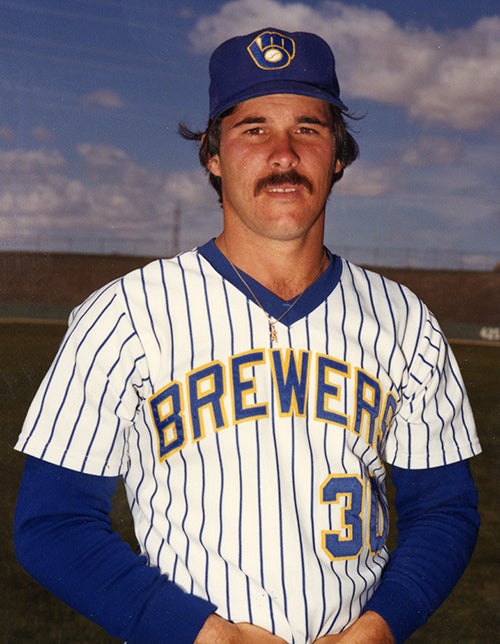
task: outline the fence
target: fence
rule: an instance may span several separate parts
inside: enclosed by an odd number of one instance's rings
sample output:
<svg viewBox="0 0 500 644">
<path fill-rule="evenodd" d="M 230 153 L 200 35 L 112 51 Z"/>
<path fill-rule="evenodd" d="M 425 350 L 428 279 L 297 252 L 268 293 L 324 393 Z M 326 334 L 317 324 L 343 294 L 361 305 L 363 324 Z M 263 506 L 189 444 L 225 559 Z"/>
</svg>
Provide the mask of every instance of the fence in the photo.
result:
<svg viewBox="0 0 500 644">
<path fill-rule="evenodd" d="M 127 255 L 149 257 L 165 257 L 174 255 L 181 250 L 191 248 L 203 242 L 208 238 L 206 231 L 186 230 L 179 235 L 144 238 L 124 239 L 79 234 L 72 237 L 61 235 L 56 235 L 33 237 L 17 237 L 14 243 L 0 238 L 0 251 L 56 252 L 113 255 Z M 362 265 L 427 269 L 473 270 L 491 271 L 500 267 L 500 253 L 484 252 L 470 252 L 440 248 L 379 247 L 336 245 L 326 240 L 327 245 L 336 253 Z"/>
</svg>

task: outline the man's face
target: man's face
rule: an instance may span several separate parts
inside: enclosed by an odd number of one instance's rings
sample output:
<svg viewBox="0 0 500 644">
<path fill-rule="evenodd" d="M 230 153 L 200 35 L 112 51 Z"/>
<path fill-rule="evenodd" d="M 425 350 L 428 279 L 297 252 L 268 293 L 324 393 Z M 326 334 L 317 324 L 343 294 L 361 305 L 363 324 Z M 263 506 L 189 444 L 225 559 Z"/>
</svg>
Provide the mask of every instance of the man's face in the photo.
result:
<svg viewBox="0 0 500 644">
<path fill-rule="evenodd" d="M 331 189 L 333 174 L 340 170 L 340 162 L 335 161 L 335 145 L 329 104 L 321 100 L 297 95 L 284 94 L 254 98 L 240 104 L 222 121 L 219 154 L 212 156 L 207 165 L 208 171 L 222 179 L 222 200 L 226 233 L 238 232 L 276 240 L 301 239 L 313 229 L 322 233 L 325 207 Z"/>
</svg>

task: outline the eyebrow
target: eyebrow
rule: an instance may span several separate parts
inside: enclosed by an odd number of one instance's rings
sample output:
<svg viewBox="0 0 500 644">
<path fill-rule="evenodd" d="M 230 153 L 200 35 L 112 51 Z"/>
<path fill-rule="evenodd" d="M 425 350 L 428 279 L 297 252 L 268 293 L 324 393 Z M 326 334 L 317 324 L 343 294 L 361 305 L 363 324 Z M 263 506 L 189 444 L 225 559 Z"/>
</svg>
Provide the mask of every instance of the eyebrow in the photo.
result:
<svg viewBox="0 0 500 644">
<path fill-rule="evenodd" d="M 330 127 L 330 123 L 327 119 L 326 121 L 321 119 L 317 117 L 307 116 L 303 116 L 298 119 L 297 123 L 303 123 L 319 125 L 325 127 Z"/>
<path fill-rule="evenodd" d="M 303 123 L 313 125 L 318 125 L 324 127 L 330 127 L 330 122 L 321 119 L 317 117 L 304 115 L 304 116 L 299 117 L 296 121 L 297 124 Z M 263 124 L 267 122 L 266 118 L 262 116 L 251 116 L 251 115 L 242 119 L 233 125 L 233 129 L 244 125 L 259 124 Z"/>
<path fill-rule="evenodd" d="M 243 125 L 258 124 L 266 123 L 267 119 L 264 117 L 252 116 L 248 116 L 239 121 L 232 126 L 232 129 L 239 127 Z"/>
</svg>

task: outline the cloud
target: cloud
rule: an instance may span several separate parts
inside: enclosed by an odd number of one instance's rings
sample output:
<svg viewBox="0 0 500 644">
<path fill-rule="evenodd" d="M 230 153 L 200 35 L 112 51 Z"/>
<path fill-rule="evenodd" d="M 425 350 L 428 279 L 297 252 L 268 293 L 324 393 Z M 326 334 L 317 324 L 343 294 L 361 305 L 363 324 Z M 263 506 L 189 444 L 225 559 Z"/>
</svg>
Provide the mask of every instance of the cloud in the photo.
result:
<svg viewBox="0 0 500 644">
<path fill-rule="evenodd" d="M 412 167 L 424 167 L 430 165 L 448 165 L 457 162 L 463 152 L 464 147 L 462 142 L 457 140 L 451 140 L 441 136 L 422 136 L 413 147 L 409 148 L 403 155 L 402 160 L 405 165 Z"/>
<path fill-rule="evenodd" d="M 290 30 L 303 30 L 303 25 L 307 24 L 310 31 L 315 30 L 320 22 L 321 12 L 301 3 L 284 4 L 275 0 L 233 0 L 221 6 L 217 13 L 201 17 L 190 35 L 191 43 L 195 50 L 201 53 L 210 53 L 213 48 L 226 39 L 239 34 L 256 30 L 266 26 L 278 26 Z"/>
<path fill-rule="evenodd" d="M 111 145 L 99 144 L 88 144 L 84 143 L 79 145 L 77 150 L 80 155 L 85 161 L 89 167 L 99 168 L 100 172 L 103 168 L 113 168 L 127 166 L 131 166 L 133 163 L 128 154 L 124 151 Z"/>
<path fill-rule="evenodd" d="M 16 134 L 10 127 L 6 126 L 1 126 L 0 124 L 0 140 L 1 140 L 8 143 L 14 142 L 16 138 Z"/>
<path fill-rule="evenodd" d="M 276 0 L 234 0 L 223 5 L 217 13 L 200 18 L 190 36 L 193 47 L 198 51 L 206 53 L 228 37 L 272 25 L 291 30 L 308 30 L 318 33 L 330 43 L 336 56 L 343 95 L 351 99 L 367 99 L 403 108 L 413 117 L 429 123 L 440 123 L 455 130 L 475 130 L 493 125 L 500 113 L 500 17 L 483 18 L 467 29 L 439 32 L 429 28 L 423 29 L 397 23 L 384 11 L 352 6 L 339 2 L 326 2 L 314 8 L 300 2 L 285 4 Z"/>
<path fill-rule="evenodd" d="M 120 109 L 124 107 L 124 101 L 116 92 L 109 89 L 100 89 L 91 93 L 85 97 L 85 102 L 88 104 L 95 105 L 109 109 Z"/>
<path fill-rule="evenodd" d="M 18 150 L 0 152 L 0 185 L 6 184 L 10 181 L 28 181 L 32 179 L 44 179 L 49 173 L 64 168 L 66 161 L 58 150 L 34 150 L 30 151 Z"/>
<path fill-rule="evenodd" d="M 205 209 L 208 204 L 215 200 L 213 188 L 210 187 L 206 176 L 200 168 L 196 170 L 183 172 L 175 172 L 170 174 L 165 183 L 165 189 L 168 194 L 175 202 L 183 204 L 188 208 L 198 210 Z"/>
<path fill-rule="evenodd" d="M 353 166 L 346 169 L 343 177 L 338 184 L 334 188 L 334 194 L 339 196 L 360 197 L 368 197 L 373 198 L 385 196 L 394 192 L 394 184 L 397 178 L 397 171 L 393 167 L 389 167 L 385 165 L 377 165 L 361 160 L 357 160 Z"/>
<path fill-rule="evenodd" d="M 46 127 L 42 125 L 38 125 L 32 129 L 32 133 L 35 139 L 42 143 L 48 143 L 52 142 L 55 138 L 54 133 Z"/>
<path fill-rule="evenodd" d="M 202 242 L 214 233 L 214 226 L 221 222 L 207 216 L 207 210 L 217 212 L 216 201 L 201 170 L 168 174 L 152 170 L 139 164 L 123 150 L 112 146 L 85 143 L 77 147 L 83 165 L 80 179 L 75 179 L 73 166 L 57 151 L 38 150 L 30 151 L 20 150 L 0 152 L 0 235 L 3 247 L 34 246 L 42 239 L 53 249 L 63 244 L 62 250 L 107 251 L 111 248 L 116 251 L 164 255 L 175 250 L 171 246 L 175 210 L 181 213 L 181 240 L 183 248 Z"/>
</svg>

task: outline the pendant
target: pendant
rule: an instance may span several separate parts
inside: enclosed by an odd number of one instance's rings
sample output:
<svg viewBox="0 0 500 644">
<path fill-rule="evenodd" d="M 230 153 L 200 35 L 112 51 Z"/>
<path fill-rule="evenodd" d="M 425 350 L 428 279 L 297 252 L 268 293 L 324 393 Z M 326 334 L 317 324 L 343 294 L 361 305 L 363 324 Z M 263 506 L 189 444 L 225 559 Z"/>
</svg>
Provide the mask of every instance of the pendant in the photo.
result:
<svg viewBox="0 0 500 644">
<path fill-rule="evenodd" d="M 269 330 L 271 342 L 272 343 L 277 342 L 278 338 L 277 332 L 275 326 L 276 323 L 269 320 Z"/>
</svg>

